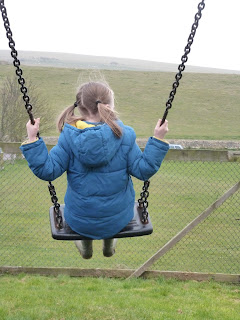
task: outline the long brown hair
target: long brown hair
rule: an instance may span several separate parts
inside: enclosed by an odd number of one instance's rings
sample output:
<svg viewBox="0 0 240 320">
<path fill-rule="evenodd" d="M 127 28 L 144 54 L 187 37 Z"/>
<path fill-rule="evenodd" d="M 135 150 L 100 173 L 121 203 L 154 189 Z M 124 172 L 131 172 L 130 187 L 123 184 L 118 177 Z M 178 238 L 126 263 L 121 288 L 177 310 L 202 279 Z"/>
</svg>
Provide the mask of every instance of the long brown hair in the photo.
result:
<svg viewBox="0 0 240 320">
<path fill-rule="evenodd" d="M 76 102 L 72 105 L 66 108 L 60 115 L 57 122 L 57 129 L 61 132 L 65 123 L 71 124 L 79 120 L 84 120 L 85 117 L 89 115 L 99 115 L 100 121 L 108 124 L 109 126 L 117 137 L 121 137 L 122 133 L 121 127 L 116 123 L 117 118 L 118 120 L 117 113 L 114 109 L 114 94 L 110 87 L 106 83 L 98 82 L 89 82 L 81 85 L 76 96 Z M 81 116 L 74 115 L 74 110 L 76 106 L 77 106 Z"/>
</svg>

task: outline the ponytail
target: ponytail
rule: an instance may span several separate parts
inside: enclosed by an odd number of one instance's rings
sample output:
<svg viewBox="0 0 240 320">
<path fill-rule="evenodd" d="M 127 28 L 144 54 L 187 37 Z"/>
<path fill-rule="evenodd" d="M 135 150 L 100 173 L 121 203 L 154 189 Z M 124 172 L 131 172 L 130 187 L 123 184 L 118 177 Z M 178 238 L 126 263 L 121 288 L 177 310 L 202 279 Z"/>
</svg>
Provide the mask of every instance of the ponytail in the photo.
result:
<svg viewBox="0 0 240 320">
<path fill-rule="evenodd" d="M 75 122 L 73 121 L 81 120 L 79 116 L 78 117 L 74 115 L 74 113 L 75 105 L 72 105 L 63 110 L 63 111 L 60 115 L 57 121 L 57 128 L 59 132 L 62 132 L 63 128 L 65 123 L 70 123 L 68 124 Z"/>
<path fill-rule="evenodd" d="M 108 104 L 104 104 L 99 101 L 97 101 L 98 103 L 98 110 L 100 117 L 100 121 L 107 123 L 117 137 L 120 138 L 122 135 L 122 131 L 121 127 L 117 124 L 116 119 L 117 121 L 117 114 Z"/>
</svg>

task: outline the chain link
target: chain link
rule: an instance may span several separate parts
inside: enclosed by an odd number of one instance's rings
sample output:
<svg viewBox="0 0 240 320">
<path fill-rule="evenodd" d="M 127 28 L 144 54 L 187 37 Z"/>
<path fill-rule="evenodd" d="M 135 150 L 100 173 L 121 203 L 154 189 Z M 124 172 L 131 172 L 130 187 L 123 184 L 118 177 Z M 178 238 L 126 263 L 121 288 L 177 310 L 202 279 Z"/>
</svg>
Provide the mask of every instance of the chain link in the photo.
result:
<svg viewBox="0 0 240 320">
<path fill-rule="evenodd" d="M 62 214 L 60 208 L 60 204 L 58 203 L 58 199 L 56 195 L 55 187 L 53 186 L 51 182 L 50 181 L 48 187 L 51 198 L 51 200 L 54 205 L 55 218 L 56 222 L 56 226 L 58 229 L 62 229 L 63 227 L 63 221 Z"/>
<path fill-rule="evenodd" d="M 148 201 L 147 201 L 149 194 L 148 187 L 149 189 L 150 182 L 151 181 L 147 180 L 143 182 L 145 183 L 144 184 L 142 188 L 143 191 L 140 193 L 140 197 L 142 198 L 138 199 L 138 201 L 139 207 L 142 208 L 141 216 L 141 220 L 143 224 L 147 224 L 148 222 L 148 210 L 147 212 L 148 205 Z"/>
<path fill-rule="evenodd" d="M 6 8 L 4 4 L 4 0 L 0 0 L 0 8 L 2 15 L 2 17 L 6 31 L 6 35 L 9 41 L 9 46 L 11 50 L 11 55 L 13 59 L 13 64 L 16 69 L 16 74 L 18 78 L 18 82 L 20 86 L 20 90 L 23 95 L 23 100 L 25 103 L 25 107 L 30 119 L 31 123 L 33 124 L 35 123 L 34 118 L 32 111 L 32 106 L 30 103 L 30 99 L 28 95 L 27 94 L 28 91 L 26 86 L 25 85 L 25 80 L 23 77 L 23 72 L 21 68 L 20 67 L 20 61 L 18 58 L 18 53 L 16 49 L 15 48 L 15 43 L 12 36 L 12 33 L 9 20 L 7 16 L 7 12 Z M 56 214 L 56 223 L 58 227 L 58 228 L 62 228 L 63 224 L 62 222 L 62 218 L 60 209 L 60 205 L 58 202 L 58 198 L 57 198 L 55 189 L 51 182 L 49 180 L 49 186 L 48 186 L 51 197 L 51 199 L 54 205 L 54 210 Z M 39 134 L 38 132 L 38 136 L 39 138 Z"/>
<path fill-rule="evenodd" d="M 184 53 L 182 57 L 181 58 L 182 63 L 178 65 L 178 71 L 179 71 L 175 76 L 175 80 L 177 81 L 174 81 L 172 86 L 172 90 L 170 91 L 169 98 L 166 103 L 166 107 L 162 120 L 161 124 L 163 124 L 165 121 L 168 114 L 169 109 L 172 107 L 172 103 L 174 99 L 177 89 L 180 83 L 180 81 L 182 77 L 182 73 L 185 69 L 185 63 L 187 62 L 188 58 L 188 54 L 190 53 L 195 34 L 199 24 L 199 20 L 201 19 L 202 15 L 202 10 L 204 9 L 205 5 L 204 0 L 202 0 L 198 5 L 198 11 L 195 15 L 194 20 L 194 22 L 191 29 L 190 35 L 189 35 L 186 47 L 184 49 Z"/>
</svg>

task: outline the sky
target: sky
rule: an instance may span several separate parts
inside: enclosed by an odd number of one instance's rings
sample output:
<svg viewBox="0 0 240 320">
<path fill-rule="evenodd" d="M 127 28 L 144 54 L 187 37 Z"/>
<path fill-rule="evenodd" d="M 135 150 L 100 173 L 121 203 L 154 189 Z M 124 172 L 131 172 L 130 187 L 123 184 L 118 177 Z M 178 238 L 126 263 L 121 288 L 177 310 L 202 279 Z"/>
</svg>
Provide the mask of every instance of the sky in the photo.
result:
<svg viewBox="0 0 240 320">
<path fill-rule="evenodd" d="M 181 60 L 200 0 L 87 0 L 83 1 L 77 0 L 43 0 L 39 1 L 29 0 L 5 0 L 5 5 L 17 50 L 58 52 L 137 59 L 164 62 L 179 64 Z M 236 70 L 240 70 L 239 16 L 240 0 L 205 0 L 205 5 L 191 50 L 187 64 L 198 66 Z M 0 49 L 9 49 L 3 22 L 0 27 Z"/>
</svg>

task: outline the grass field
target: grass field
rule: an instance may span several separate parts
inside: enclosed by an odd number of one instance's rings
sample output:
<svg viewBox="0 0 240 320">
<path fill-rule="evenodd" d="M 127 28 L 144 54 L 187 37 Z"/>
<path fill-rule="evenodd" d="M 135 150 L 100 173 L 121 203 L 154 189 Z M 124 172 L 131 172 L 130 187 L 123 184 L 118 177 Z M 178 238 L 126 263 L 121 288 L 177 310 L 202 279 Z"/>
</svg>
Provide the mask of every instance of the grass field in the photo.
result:
<svg viewBox="0 0 240 320">
<path fill-rule="evenodd" d="M 48 125 L 50 129 L 44 130 L 44 126 L 42 126 L 41 136 L 54 136 L 58 134 L 55 128 L 55 120 L 61 110 L 75 101 L 75 95 L 78 85 L 83 82 L 104 77 L 114 90 L 116 99 L 116 106 L 122 120 L 135 129 L 138 138 L 151 136 L 158 118 L 162 117 L 165 107 L 174 79 L 175 73 L 161 72 L 125 71 L 100 70 L 102 71 L 44 67 L 34 67 L 24 66 L 24 75 L 27 81 L 31 81 L 38 86 L 40 95 L 47 99 L 48 103 L 45 107 L 49 109 Z M 167 138 L 184 139 L 200 139 L 229 140 L 240 139 L 239 123 L 240 113 L 240 93 L 239 89 L 240 75 L 229 74 L 202 74 L 186 73 L 183 77 L 172 107 L 168 116 L 170 131 Z M 0 65 L 0 88 L 6 76 L 14 76 L 14 68 L 10 65 Z M 34 110 L 34 115 L 39 117 L 38 110 Z M 23 112 L 26 112 L 23 105 Z"/>
<path fill-rule="evenodd" d="M 203 282 L 167 280 L 160 278 L 156 280 L 145 280 L 139 279 L 128 280 L 81 278 L 70 278 L 62 275 L 56 278 L 50 277 L 30 276 L 23 274 L 16 276 L 0 276 L 0 320 L 89 320 L 174 320 L 178 319 L 197 320 L 240 320 L 240 304 L 239 287 L 231 284 L 221 284 L 213 282 Z"/>
</svg>

